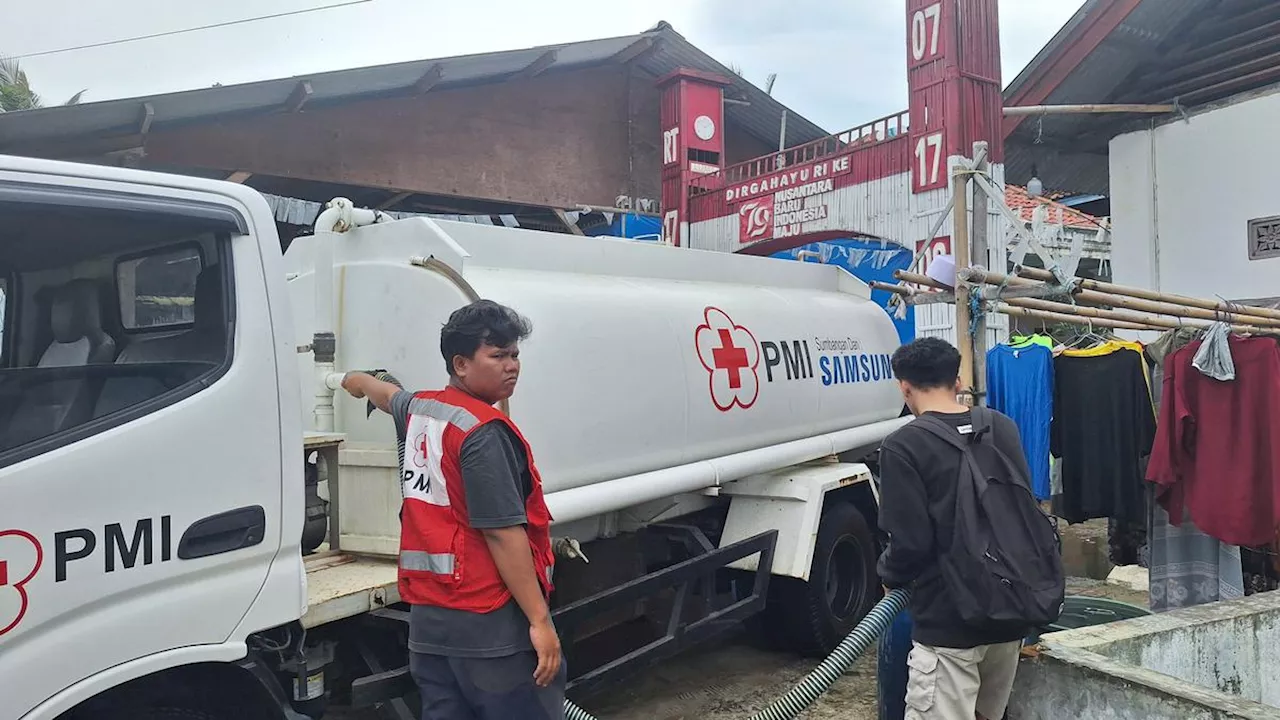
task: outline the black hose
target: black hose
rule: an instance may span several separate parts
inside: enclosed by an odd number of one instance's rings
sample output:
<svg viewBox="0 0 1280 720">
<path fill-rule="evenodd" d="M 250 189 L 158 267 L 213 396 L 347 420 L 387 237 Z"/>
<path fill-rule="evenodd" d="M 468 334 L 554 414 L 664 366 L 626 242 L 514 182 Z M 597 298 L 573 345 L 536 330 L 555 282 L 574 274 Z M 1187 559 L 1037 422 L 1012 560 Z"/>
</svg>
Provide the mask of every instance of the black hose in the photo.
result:
<svg viewBox="0 0 1280 720">
<path fill-rule="evenodd" d="M 403 390 L 403 384 L 395 377 L 384 369 L 361 371 L 381 381 L 390 383 Z M 404 467 L 405 445 L 405 439 L 397 433 L 397 440 L 398 462 L 396 473 L 398 478 Z M 377 409 L 371 401 L 367 400 L 366 419 Z M 404 500 L 404 488 L 403 483 L 397 482 Z"/>
<path fill-rule="evenodd" d="M 762 710 L 751 716 L 749 720 L 791 720 L 796 717 L 826 691 L 890 625 L 894 619 L 906 606 L 909 599 L 909 592 L 904 589 L 896 589 L 891 591 L 865 616 L 828 657 L 794 687 Z M 568 720 L 598 720 L 571 701 L 565 700 L 565 715 Z"/>
</svg>

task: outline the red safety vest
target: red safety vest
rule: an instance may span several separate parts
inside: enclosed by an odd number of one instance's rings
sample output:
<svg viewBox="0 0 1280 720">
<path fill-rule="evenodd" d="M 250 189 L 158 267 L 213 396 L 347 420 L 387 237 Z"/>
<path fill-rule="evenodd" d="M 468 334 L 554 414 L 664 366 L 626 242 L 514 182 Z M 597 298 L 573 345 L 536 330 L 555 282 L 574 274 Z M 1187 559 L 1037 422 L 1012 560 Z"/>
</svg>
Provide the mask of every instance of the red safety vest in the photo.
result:
<svg viewBox="0 0 1280 720">
<path fill-rule="evenodd" d="M 544 501 L 541 482 L 527 441 L 509 418 L 494 407 L 452 386 L 445 390 L 416 393 L 409 408 L 402 475 L 404 498 L 399 566 L 399 592 L 403 602 L 484 613 L 498 609 L 512 598 L 493 560 L 482 532 L 470 527 L 460 467 L 460 451 L 468 435 L 486 422 L 502 421 L 520 438 L 533 484 L 525 504 L 527 521 L 525 525 L 537 577 L 547 597 L 552 589 L 553 556 L 549 528 L 552 519 Z"/>
</svg>

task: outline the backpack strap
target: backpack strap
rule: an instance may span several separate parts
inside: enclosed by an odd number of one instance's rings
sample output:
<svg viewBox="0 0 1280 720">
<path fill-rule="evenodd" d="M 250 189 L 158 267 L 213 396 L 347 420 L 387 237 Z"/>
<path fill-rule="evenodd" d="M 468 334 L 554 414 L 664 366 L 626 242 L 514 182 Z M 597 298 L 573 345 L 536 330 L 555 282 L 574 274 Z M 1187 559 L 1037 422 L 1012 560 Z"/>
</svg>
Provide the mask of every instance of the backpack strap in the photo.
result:
<svg viewBox="0 0 1280 720">
<path fill-rule="evenodd" d="M 994 445 L 994 425 L 992 413 L 986 406 L 975 406 L 970 410 L 972 431 L 970 435 L 969 443 L 980 443 L 988 437 L 988 432 Z"/>
<path fill-rule="evenodd" d="M 936 417 L 925 414 L 917 417 L 916 421 L 920 427 L 962 451 L 966 450 L 970 441 L 960 434 L 955 427 Z"/>
<path fill-rule="evenodd" d="M 956 495 L 957 507 L 975 492 L 980 493 L 984 491 L 987 485 L 986 479 L 972 451 L 972 445 L 980 440 L 974 431 L 964 436 L 953 426 L 933 416 L 924 415 L 917 418 L 921 428 L 941 439 L 959 450 L 961 455 L 959 476 L 957 480 L 960 491 Z M 971 426 L 976 428 L 984 418 L 988 426 L 983 431 L 990 429 L 990 416 L 977 417 L 971 412 Z"/>
</svg>

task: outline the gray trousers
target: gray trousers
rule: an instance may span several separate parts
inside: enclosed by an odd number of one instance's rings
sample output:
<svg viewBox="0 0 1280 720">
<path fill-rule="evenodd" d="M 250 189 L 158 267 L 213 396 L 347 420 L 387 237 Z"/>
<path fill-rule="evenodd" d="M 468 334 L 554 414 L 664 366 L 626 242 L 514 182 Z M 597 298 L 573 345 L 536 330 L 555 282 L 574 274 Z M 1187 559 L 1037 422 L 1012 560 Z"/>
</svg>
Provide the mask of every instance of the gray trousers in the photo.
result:
<svg viewBox="0 0 1280 720">
<path fill-rule="evenodd" d="M 462 658 L 410 652 L 410 672 L 420 692 L 422 703 L 421 720 L 563 720 L 567 667 L 563 659 L 556 680 L 548 687 L 538 687 L 533 680 L 533 672 L 537 665 L 537 655 L 530 651 L 494 658 Z"/>
</svg>

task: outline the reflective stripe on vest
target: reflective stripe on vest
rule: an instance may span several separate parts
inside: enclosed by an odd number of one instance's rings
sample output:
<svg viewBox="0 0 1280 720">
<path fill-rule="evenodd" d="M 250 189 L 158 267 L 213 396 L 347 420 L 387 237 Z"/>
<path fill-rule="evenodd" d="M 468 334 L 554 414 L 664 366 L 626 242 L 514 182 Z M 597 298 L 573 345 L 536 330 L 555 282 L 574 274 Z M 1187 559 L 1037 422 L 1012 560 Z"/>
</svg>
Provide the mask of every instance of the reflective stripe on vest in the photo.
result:
<svg viewBox="0 0 1280 720">
<path fill-rule="evenodd" d="M 475 416 L 464 408 L 446 404 L 436 400 L 429 400 L 414 397 L 409 403 L 409 413 L 413 415 L 420 415 L 430 417 L 454 425 L 465 433 L 473 429 L 479 422 Z"/>
<path fill-rule="evenodd" d="M 455 556 L 450 553 L 432 553 L 421 551 L 404 550 L 400 552 L 399 564 L 401 568 L 411 571 L 430 572 L 438 574 L 450 575 L 454 572 Z"/>
</svg>

